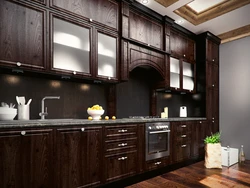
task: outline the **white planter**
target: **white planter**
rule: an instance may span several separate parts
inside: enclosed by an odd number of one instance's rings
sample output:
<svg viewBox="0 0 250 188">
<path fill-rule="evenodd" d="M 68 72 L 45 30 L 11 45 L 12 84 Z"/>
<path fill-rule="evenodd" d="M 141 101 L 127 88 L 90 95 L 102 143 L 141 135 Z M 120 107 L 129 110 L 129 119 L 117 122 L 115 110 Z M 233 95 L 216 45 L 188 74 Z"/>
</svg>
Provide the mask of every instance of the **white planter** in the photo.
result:
<svg viewBox="0 0 250 188">
<path fill-rule="evenodd" d="M 217 144 L 206 144 L 205 147 L 205 167 L 208 168 L 222 168 L 222 164 L 221 149 L 221 144 L 219 143 L 215 143 Z"/>
</svg>

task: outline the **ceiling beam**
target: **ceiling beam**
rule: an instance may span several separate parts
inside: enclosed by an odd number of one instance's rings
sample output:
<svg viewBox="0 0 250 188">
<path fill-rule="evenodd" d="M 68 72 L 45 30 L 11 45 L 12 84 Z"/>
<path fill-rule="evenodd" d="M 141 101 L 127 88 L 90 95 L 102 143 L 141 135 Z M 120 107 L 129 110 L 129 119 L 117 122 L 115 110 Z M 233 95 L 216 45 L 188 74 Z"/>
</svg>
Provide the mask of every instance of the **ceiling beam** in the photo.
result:
<svg viewBox="0 0 250 188">
<path fill-rule="evenodd" d="M 179 0 L 154 0 L 157 2 L 167 8 L 169 6 L 173 4 Z"/>
<path fill-rule="evenodd" d="M 246 25 L 246 26 L 241 27 L 237 29 L 232 30 L 228 32 L 223 33 L 217 36 L 221 39 L 221 43 L 224 43 L 232 41 L 238 39 L 245 37 L 250 36 L 250 25 Z"/>
<path fill-rule="evenodd" d="M 226 13 L 241 7 L 246 5 L 249 4 L 250 4 L 250 0 L 231 0 L 229 1 L 225 1 L 225 2 L 220 4 L 217 6 L 213 6 L 212 8 L 208 9 L 207 10 L 200 13 L 196 13 L 193 9 L 192 10 L 189 6 L 185 5 L 174 11 L 174 12 L 188 21 L 194 25 L 198 25 L 214 18 L 222 15 Z"/>
</svg>

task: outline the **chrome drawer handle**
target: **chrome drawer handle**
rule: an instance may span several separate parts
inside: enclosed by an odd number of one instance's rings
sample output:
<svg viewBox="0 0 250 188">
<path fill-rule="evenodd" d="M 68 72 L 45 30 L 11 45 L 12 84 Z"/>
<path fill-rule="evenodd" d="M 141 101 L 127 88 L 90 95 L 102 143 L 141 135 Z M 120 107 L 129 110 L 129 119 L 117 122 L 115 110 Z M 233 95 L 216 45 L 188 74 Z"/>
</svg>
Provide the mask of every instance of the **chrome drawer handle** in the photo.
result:
<svg viewBox="0 0 250 188">
<path fill-rule="evenodd" d="M 161 164 L 161 162 L 156 162 L 155 165 L 157 165 Z"/>
<path fill-rule="evenodd" d="M 188 145 L 181 145 L 182 148 L 184 148 Z"/>
<path fill-rule="evenodd" d="M 182 125 L 181 128 L 186 128 L 186 125 Z"/>
<path fill-rule="evenodd" d="M 118 160 L 126 160 L 128 158 L 126 157 L 120 157 L 122 158 L 118 158 Z"/>
<path fill-rule="evenodd" d="M 181 135 L 182 138 L 184 138 L 188 135 Z"/>
<path fill-rule="evenodd" d="M 127 146 L 129 144 L 125 143 L 122 143 L 117 145 L 120 147 Z"/>
<path fill-rule="evenodd" d="M 121 132 L 127 132 L 127 130 L 125 129 L 121 129 L 123 130 L 118 130 L 119 134 Z"/>
</svg>

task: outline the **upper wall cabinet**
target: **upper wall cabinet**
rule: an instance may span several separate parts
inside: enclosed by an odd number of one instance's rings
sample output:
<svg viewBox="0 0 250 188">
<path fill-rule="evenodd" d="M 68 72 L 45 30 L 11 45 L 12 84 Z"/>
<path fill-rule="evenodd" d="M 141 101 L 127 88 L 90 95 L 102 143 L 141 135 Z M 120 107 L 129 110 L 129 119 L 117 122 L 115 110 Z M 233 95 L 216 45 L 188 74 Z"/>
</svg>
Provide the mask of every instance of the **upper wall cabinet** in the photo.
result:
<svg viewBox="0 0 250 188">
<path fill-rule="evenodd" d="M 45 69 L 46 55 L 46 14 L 45 10 L 22 5 L 12 2 L 4 0 L 0 0 L 0 44 L 1 48 L 0 53 L 0 64 L 4 66 L 13 67 L 17 67 L 27 69 Z"/>
<path fill-rule="evenodd" d="M 112 29 L 118 30 L 118 18 L 119 12 L 118 14 L 119 8 L 118 3 L 114 0 L 83 0 L 79 1 L 59 0 L 51 0 L 50 2 L 50 6 L 61 11 L 80 17 L 91 22 L 93 22 L 97 24 L 101 24 L 109 27 Z"/>
<path fill-rule="evenodd" d="M 170 51 L 171 55 L 175 56 L 179 58 L 182 58 L 191 63 L 193 63 L 195 60 L 195 41 L 177 32 L 178 31 L 171 30 L 170 33 Z"/>
<path fill-rule="evenodd" d="M 163 24 L 154 20 L 154 19 L 148 17 L 141 14 L 137 11 L 137 12 L 130 9 L 129 10 L 129 5 L 123 2 L 122 7 L 122 35 L 124 38 L 131 39 L 139 43 L 152 47 L 162 50 L 163 50 Z"/>
<path fill-rule="evenodd" d="M 52 30 L 51 35 L 51 41 L 53 41 L 51 44 L 51 55 L 52 63 L 51 67 L 53 71 L 59 71 L 65 73 L 74 77 L 82 77 L 82 76 L 101 80 L 112 81 L 117 81 L 117 56 L 119 49 L 118 44 L 118 38 L 117 34 L 104 32 L 98 29 L 94 26 L 90 24 L 86 23 L 78 23 L 72 19 L 61 18 L 52 14 L 51 15 L 52 20 L 51 25 Z"/>
</svg>

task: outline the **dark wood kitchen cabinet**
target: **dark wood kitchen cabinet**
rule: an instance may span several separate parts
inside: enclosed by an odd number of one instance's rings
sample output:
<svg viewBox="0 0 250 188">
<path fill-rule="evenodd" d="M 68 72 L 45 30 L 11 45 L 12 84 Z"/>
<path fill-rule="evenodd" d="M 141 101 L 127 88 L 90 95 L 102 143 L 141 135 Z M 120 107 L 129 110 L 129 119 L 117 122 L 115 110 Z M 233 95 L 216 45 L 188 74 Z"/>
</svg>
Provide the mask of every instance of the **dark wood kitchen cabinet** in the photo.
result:
<svg viewBox="0 0 250 188">
<path fill-rule="evenodd" d="M 29 188 L 40 187 L 54 187 L 53 180 L 54 171 L 53 154 L 53 142 L 52 129 L 15 129 L 11 130 L 0 130 L 0 177 L 1 187 Z"/>
<path fill-rule="evenodd" d="M 172 146 L 172 163 L 181 162 L 190 158 L 191 157 L 191 153 L 192 135 L 192 126 L 193 122 L 191 121 L 185 121 L 181 122 L 171 122 L 171 128 Z"/>
<path fill-rule="evenodd" d="M 138 124 L 132 124 L 130 125 L 125 125 L 105 126 L 104 131 L 104 169 L 103 173 L 105 182 L 109 182 L 124 178 L 129 176 L 134 175 L 139 171 L 138 167 L 141 165 L 138 165 Z"/>
<path fill-rule="evenodd" d="M 102 169 L 101 170 L 102 165 L 101 161 L 102 153 L 102 127 L 98 126 L 92 126 L 90 127 L 60 128 L 56 130 L 56 136 L 54 146 L 56 153 L 55 170 L 56 168 L 56 187 L 60 188 L 67 187 L 83 187 L 96 186 L 101 183 Z"/>
<path fill-rule="evenodd" d="M 118 22 L 119 18 L 119 5 L 117 1 L 113 0 L 97 0 L 93 1 L 89 0 L 83 0 L 75 2 L 74 1 L 62 0 L 50 0 L 50 7 L 70 15 L 70 14 L 74 16 L 78 17 L 86 21 L 104 26 L 117 31 L 119 26 Z"/>
<path fill-rule="evenodd" d="M 219 131 L 219 51 L 220 39 L 216 36 L 209 32 L 205 32 L 197 36 L 197 70 L 199 74 L 198 80 L 199 90 L 201 92 L 206 92 L 206 115 L 209 123 L 209 127 L 211 127 L 211 132 L 208 134 L 214 133 Z M 205 77 L 202 75 L 206 75 Z"/>
<path fill-rule="evenodd" d="M 153 20 L 154 19 L 144 16 L 138 12 L 137 12 L 130 10 L 129 12 L 129 16 L 128 25 L 125 24 L 123 27 L 128 27 L 128 29 L 126 28 L 122 28 L 129 31 L 128 35 L 129 39 L 131 39 L 148 46 L 163 50 L 163 24 Z"/>
<path fill-rule="evenodd" d="M 193 63 L 195 60 L 195 41 L 184 35 L 172 29 L 171 31 L 170 29 L 170 51 L 171 55 L 176 57 L 181 58 L 190 63 Z"/>
<path fill-rule="evenodd" d="M 0 43 L 1 48 L 0 55 L 0 65 L 8 67 L 29 70 L 44 70 L 46 67 L 46 17 L 46 12 L 44 9 L 31 6 L 32 5 L 25 5 L 10 1 L 5 0 L 1 0 L 0 3 Z"/>
</svg>

